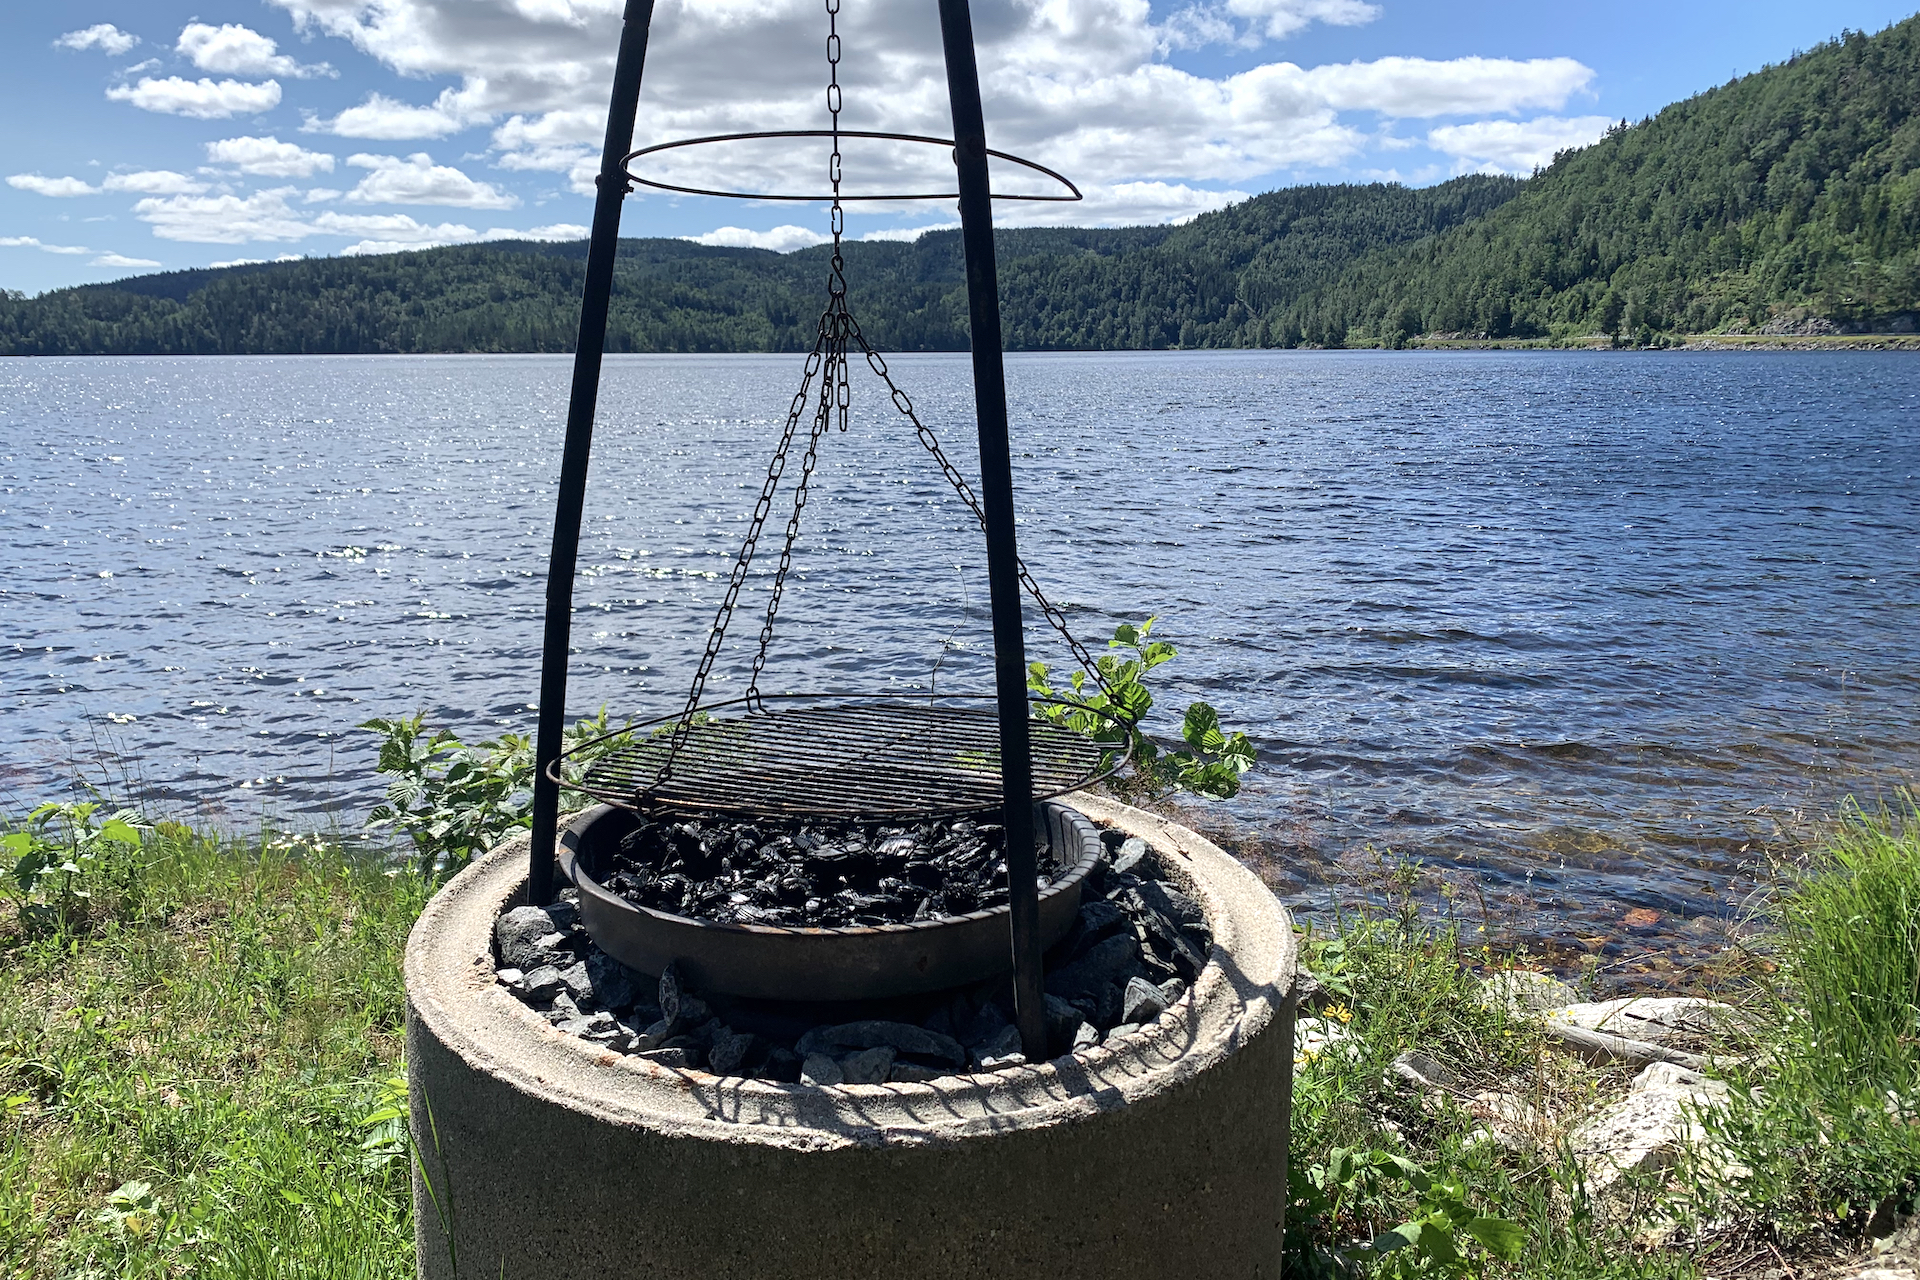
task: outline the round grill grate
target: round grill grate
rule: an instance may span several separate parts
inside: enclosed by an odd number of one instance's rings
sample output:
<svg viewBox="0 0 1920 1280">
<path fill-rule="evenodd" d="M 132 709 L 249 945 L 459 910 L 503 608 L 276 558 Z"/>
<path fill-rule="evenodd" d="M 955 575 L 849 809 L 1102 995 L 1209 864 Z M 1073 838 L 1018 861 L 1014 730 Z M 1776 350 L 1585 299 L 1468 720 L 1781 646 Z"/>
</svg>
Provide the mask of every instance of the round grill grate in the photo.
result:
<svg viewBox="0 0 1920 1280">
<path fill-rule="evenodd" d="M 876 822 L 904 822 L 997 811 L 1002 807 L 999 725 L 994 709 L 955 706 L 842 704 L 751 711 L 731 718 L 700 719 L 684 730 L 676 750 L 674 726 L 662 727 L 653 738 L 594 759 L 573 787 L 606 802 L 643 810 L 665 809 L 735 816 L 848 818 Z M 1077 789 L 1110 772 L 1103 748 L 1077 733 L 1042 721 L 1030 721 L 1033 793 L 1036 802 Z"/>
</svg>

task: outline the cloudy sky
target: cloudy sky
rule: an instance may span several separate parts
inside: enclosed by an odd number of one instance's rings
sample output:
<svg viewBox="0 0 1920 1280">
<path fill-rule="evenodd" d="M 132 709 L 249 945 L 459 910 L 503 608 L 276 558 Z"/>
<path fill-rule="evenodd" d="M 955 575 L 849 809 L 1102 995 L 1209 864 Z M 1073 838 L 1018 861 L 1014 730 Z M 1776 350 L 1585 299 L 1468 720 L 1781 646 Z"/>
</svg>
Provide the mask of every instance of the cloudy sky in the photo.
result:
<svg viewBox="0 0 1920 1280">
<path fill-rule="evenodd" d="M 584 237 L 621 0 L 66 0 L 0 11 L 0 286 L 30 292 L 156 270 L 288 256 L 360 254 L 500 237 Z M 1063 171 L 1086 191 L 1083 204 L 1003 204 L 1007 222 L 1117 225 L 1185 219 L 1248 195 L 1295 183 L 1379 179 L 1424 185 L 1474 170 L 1525 173 L 1560 148 L 1592 141 L 1611 119 L 1634 118 L 1849 28 L 1873 31 L 1910 14 L 1916 0 L 1703 0 L 1542 5 L 1532 0 L 974 0 L 991 144 Z M 638 144 L 723 132 L 825 125 L 823 0 L 658 0 Z M 844 126 L 936 135 L 948 132 L 933 0 L 842 0 Z M 791 250 L 823 238 L 823 208 L 646 194 L 629 202 L 624 231 Z M 817 186 L 825 155 L 802 144 L 669 152 L 646 171 L 668 180 L 766 191 Z M 849 149 L 848 183 L 868 191 L 942 187 L 937 148 Z M 904 236 L 953 221 L 951 203 L 856 205 L 848 226 L 854 236 Z M 997 169 L 996 186 L 1045 187 Z"/>
</svg>

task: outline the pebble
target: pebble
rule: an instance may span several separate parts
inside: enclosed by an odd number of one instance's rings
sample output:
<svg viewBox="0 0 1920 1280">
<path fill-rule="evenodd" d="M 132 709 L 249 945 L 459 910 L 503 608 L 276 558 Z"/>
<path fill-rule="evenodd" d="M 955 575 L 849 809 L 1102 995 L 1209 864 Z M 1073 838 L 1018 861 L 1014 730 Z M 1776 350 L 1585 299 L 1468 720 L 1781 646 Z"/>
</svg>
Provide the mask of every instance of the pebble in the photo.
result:
<svg viewBox="0 0 1920 1280">
<path fill-rule="evenodd" d="M 1167 1002 L 1165 995 L 1160 988 L 1140 977 L 1133 977 L 1127 982 L 1122 999 L 1121 1021 L 1127 1023 L 1144 1024 L 1157 1018 L 1166 1010 Z"/>
<path fill-rule="evenodd" d="M 665 1067 L 676 1069 L 690 1069 L 695 1065 L 692 1053 L 688 1049 L 681 1047 L 664 1047 L 654 1049 L 644 1050 L 632 1055 L 642 1060 L 652 1062 Z"/>
<path fill-rule="evenodd" d="M 690 986 L 681 963 L 669 964 L 656 982 L 628 968 L 594 946 L 570 900 L 545 908 L 518 907 L 496 920 L 495 935 L 503 954 L 494 978 L 562 1030 L 603 1047 L 680 1069 L 704 1069 L 719 1075 L 816 1084 L 925 1082 L 972 1070 L 992 1071 L 1028 1062 L 1020 1034 L 1011 1022 L 1011 987 L 1005 976 L 965 989 L 918 1022 L 878 1017 L 812 1027 L 795 1042 L 730 1027 Z M 1199 905 L 1176 886 L 1132 873 L 1145 864 L 1146 842 L 1106 830 L 1102 845 L 1118 863 L 1101 863 L 1102 877 L 1091 877 L 1071 932 L 1049 952 L 1045 1015 L 1049 1055 L 1083 1053 L 1148 1025 L 1186 995 L 1212 941 Z M 862 855 L 815 833 L 805 851 L 818 861 L 909 853 L 921 847 L 904 832 Z M 1307 1036 L 1307 1057 L 1342 1035 L 1317 1029 Z M 541 960 L 523 967 L 503 963 L 509 948 Z"/>
<path fill-rule="evenodd" d="M 872 1050 L 884 1046 L 897 1052 L 935 1059 L 954 1067 L 964 1066 L 969 1056 L 962 1044 L 954 1038 L 925 1028 L 904 1023 L 878 1020 L 867 1020 L 812 1029 L 800 1037 L 794 1048 L 803 1056 L 840 1049 Z"/>
<path fill-rule="evenodd" d="M 818 1086 L 834 1086 L 844 1083 L 845 1078 L 839 1062 L 825 1054 L 815 1053 L 803 1057 L 800 1079 L 802 1083 Z"/>
<path fill-rule="evenodd" d="M 760 1041 L 758 1036 L 750 1032 L 717 1035 L 708 1054 L 708 1069 L 714 1074 L 720 1076 L 732 1076 L 741 1074 L 741 1069 L 751 1058 Z"/>
<path fill-rule="evenodd" d="M 522 990 L 529 1001 L 543 1003 L 561 991 L 563 987 L 560 970 L 551 965 L 545 965 L 525 974 Z"/>
<path fill-rule="evenodd" d="M 556 932 L 556 922 L 546 910 L 532 906 L 519 906 L 498 917 L 494 926 L 495 943 L 500 963 L 505 966 L 522 970 L 538 967 L 532 961 L 541 939 Z"/>
<path fill-rule="evenodd" d="M 845 1084 L 882 1084 L 887 1082 L 889 1073 L 894 1063 L 896 1052 L 890 1045 L 883 1045 L 844 1057 L 840 1063 Z"/>
</svg>

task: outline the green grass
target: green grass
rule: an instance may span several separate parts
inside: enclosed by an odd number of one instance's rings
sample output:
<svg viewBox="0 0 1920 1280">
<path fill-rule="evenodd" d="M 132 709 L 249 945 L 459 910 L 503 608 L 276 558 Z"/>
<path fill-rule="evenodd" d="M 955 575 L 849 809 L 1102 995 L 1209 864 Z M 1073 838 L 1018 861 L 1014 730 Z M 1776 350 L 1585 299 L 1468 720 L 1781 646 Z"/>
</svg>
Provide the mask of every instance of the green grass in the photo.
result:
<svg viewBox="0 0 1920 1280">
<path fill-rule="evenodd" d="M 402 1047 L 401 947 L 429 885 L 322 842 L 270 834 L 241 844 L 162 823 L 136 846 L 113 845 L 86 877 L 94 892 L 66 915 L 0 910 L 0 1096 L 7 1112 L 0 1154 L 0 1277 L 141 1276 L 403 1277 L 413 1273 L 408 1157 L 398 1124 L 365 1122 L 392 1102 Z M 1591 1070 L 1550 1049 L 1531 1023 L 1479 1004 L 1471 970 L 1494 957 L 1415 909 L 1353 914 L 1303 940 L 1304 957 L 1329 991 L 1326 1015 L 1354 1038 L 1298 1065 L 1291 1137 L 1298 1170 L 1326 1170 L 1336 1149 L 1391 1151 L 1460 1186 L 1473 1212 L 1518 1223 L 1529 1242 L 1519 1263 L 1502 1263 L 1462 1238 L 1463 1268 L 1416 1273 L 1605 1280 L 1684 1280 L 1732 1273 L 1721 1247 L 1794 1249 L 1857 1235 L 1877 1206 L 1910 1207 L 1920 1178 L 1914 1050 L 1920 1030 L 1920 820 L 1909 798 L 1901 815 L 1853 815 L 1777 901 L 1754 972 L 1773 974 L 1749 995 L 1763 1015 L 1757 1059 L 1736 1082 L 1741 1104 L 1717 1126 L 1723 1153 L 1753 1171 L 1734 1183 L 1713 1182 L 1705 1162 L 1672 1180 L 1631 1180 L 1624 1201 L 1594 1206 L 1546 1124 L 1535 1144 L 1476 1141 L 1479 1122 L 1458 1106 L 1436 1106 L 1387 1072 L 1397 1054 L 1416 1048 L 1460 1075 L 1465 1092 L 1494 1088 L 1564 1120 L 1624 1088 L 1630 1069 Z M 1301 1277 L 1337 1275 L 1336 1256 L 1417 1214 L 1414 1186 L 1389 1178 L 1338 1196 L 1338 1207 L 1290 1215 L 1289 1261 Z M 1639 1238 L 1662 1204 L 1682 1221 L 1675 1245 L 1654 1248 Z"/>
<path fill-rule="evenodd" d="M 1394 1058 L 1416 1049 L 1458 1075 L 1463 1092 L 1490 1089 L 1520 1097 L 1534 1108 L 1566 1110 L 1590 1100 L 1603 1079 L 1549 1050 L 1536 1027 L 1499 1007 L 1483 1008 L 1465 960 L 1487 960 L 1485 953 L 1464 954 L 1453 926 L 1424 924 L 1410 902 L 1398 914 L 1347 916 L 1329 936 L 1305 938 L 1304 958 L 1334 999 L 1326 1015 L 1355 1034 L 1351 1055 L 1338 1045 L 1296 1066 L 1291 1140 L 1295 1163 L 1310 1170 L 1337 1148 L 1393 1151 L 1464 1184 L 1476 1211 L 1518 1223 L 1529 1241 L 1521 1262 L 1509 1266 L 1466 1248 L 1468 1271 L 1452 1273 L 1551 1277 L 1688 1278 L 1700 1273 L 1685 1253 L 1647 1249 L 1635 1241 L 1634 1215 L 1596 1216 L 1579 1192 L 1573 1166 L 1548 1140 L 1514 1151 L 1469 1137 L 1481 1124 L 1460 1107 L 1423 1105 L 1420 1093 L 1388 1076 Z M 1293 1213 L 1288 1222 L 1289 1274 L 1305 1277 L 1339 1275 L 1336 1255 L 1414 1216 L 1417 1206 L 1410 1188 L 1396 1187 L 1366 1199 L 1338 1219 Z"/>
<path fill-rule="evenodd" d="M 1845 812 L 1837 833 L 1779 898 L 1765 941 L 1778 978 L 1759 1005 L 1769 1032 L 1764 1057 L 1742 1074 L 1734 1108 L 1720 1134 L 1755 1174 L 1733 1193 L 1742 1210 L 1765 1220 L 1780 1237 L 1856 1237 L 1881 1208 L 1911 1211 L 1920 1185 L 1920 917 L 1920 810 L 1909 792 L 1888 812 Z"/>
<path fill-rule="evenodd" d="M 361 1124 L 379 1105 L 402 1052 L 401 948 L 425 895 L 414 876 L 391 877 L 334 849 L 269 835 L 247 843 L 218 840 L 165 823 L 99 878 L 97 894 L 63 927 L 26 928 L 12 909 L 0 924 L 0 1090 L 7 1112 L 0 1152 L 0 1274 L 19 1277 L 118 1276 L 402 1277 L 414 1274 L 409 1176 L 404 1149 Z"/>
</svg>

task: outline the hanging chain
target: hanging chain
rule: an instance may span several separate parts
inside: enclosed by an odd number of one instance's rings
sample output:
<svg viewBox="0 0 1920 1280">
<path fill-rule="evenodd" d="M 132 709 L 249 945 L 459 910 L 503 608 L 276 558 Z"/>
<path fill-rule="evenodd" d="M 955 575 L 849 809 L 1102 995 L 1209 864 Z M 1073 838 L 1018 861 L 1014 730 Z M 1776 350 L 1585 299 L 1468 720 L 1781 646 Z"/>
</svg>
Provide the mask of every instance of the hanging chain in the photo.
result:
<svg viewBox="0 0 1920 1280">
<path fill-rule="evenodd" d="M 665 782 L 688 735 L 735 611 L 801 421 L 811 398 L 814 412 L 779 561 L 770 589 L 746 694 L 748 709 L 764 709 L 759 683 L 764 671 L 822 439 L 836 423 L 841 432 L 848 431 L 851 393 L 849 352 L 856 345 L 873 371 L 887 386 L 894 408 L 912 424 L 920 442 L 938 464 L 946 479 L 985 529 L 985 511 L 969 483 L 947 457 L 934 433 L 922 422 L 907 393 L 894 382 L 885 361 L 865 337 L 848 308 L 843 247 L 845 215 L 840 196 L 843 166 L 840 121 L 843 98 L 838 76 L 842 44 L 836 28 L 842 0 L 824 0 L 829 21 L 827 105 L 831 119 L 832 148 L 828 165 L 833 196 L 830 214 L 832 245 L 827 282 L 828 302 L 818 322 L 816 336 L 750 520 L 747 534 L 733 565 L 684 709 L 654 784 Z M 1095 659 L 1071 633 L 1064 615 L 1048 600 L 1022 560 L 1016 559 L 1019 581 L 1101 691 L 1112 693 Z M 817 398 L 808 395 L 817 376 L 820 380 Z"/>
<path fill-rule="evenodd" d="M 864 354 L 869 366 L 887 387 L 896 411 L 913 426 L 920 443 L 934 459 L 951 486 L 974 515 L 984 531 L 986 524 L 984 508 L 968 481 L 947 456 L 934 433 L 920 418 L 908 394 L 894 382 L 884 359 L 865 337 L 858 324 L 849 317 L 853 340 Z M 1064 614 L 1048 600 L 1022 558 L 1015 556 L 1019 581 L 1041 610 L 1049 624 L 1063 639 L 1081 667 L 1103 693 L 1111 693 L 1106 679 L 1094 658 L 1071 632 Z"/>
</svg>

